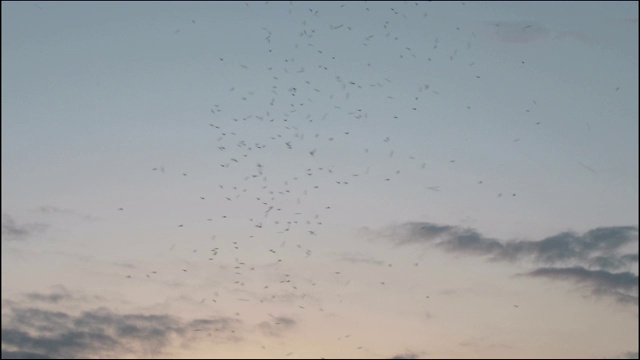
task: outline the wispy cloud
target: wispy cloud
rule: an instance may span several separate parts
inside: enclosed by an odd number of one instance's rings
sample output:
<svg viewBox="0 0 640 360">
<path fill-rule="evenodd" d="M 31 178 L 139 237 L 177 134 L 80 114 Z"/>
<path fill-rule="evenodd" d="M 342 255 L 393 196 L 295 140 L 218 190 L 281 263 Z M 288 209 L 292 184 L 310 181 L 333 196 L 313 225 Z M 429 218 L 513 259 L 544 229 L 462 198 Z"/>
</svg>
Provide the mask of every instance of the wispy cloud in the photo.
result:
<svg viewBox="0 0 640 360">
<path fill-rule="evenodd" d="M 44 205 L 34 210 L 34 212 L 45 215 L 66 215 L 78 217 L 85 220 L 96 220 L 98 219 L 90 215 L 80 213 L 76 211 L 69 209 L 65 209 L 54 206 L 48 205 Z"/>
<path fill-rule="evenodd" d="M 2 214 L 2 239 L 10 241 L 19 240 L 23 240 L 35 234 L 43 233 L 48 227 L 48 225 L 40 223 L 31 223 L 19 224 L 10 216 L 6 214 Z"/>
<path fill-rule="evenodd" d="M 277 316 L 279 317 L 274 317 L 269 321 L 264 321 L 258 324 L 258 327 L 264 335 L 275 337 L 281 337 L 286 330 L 289 330 L 295 326 L 297 322 L 293 319 L 289 317 L 283 316 Z"/>
<path fill-rule="evenodd" d="M 41 206 L 34 211 L 44 214 L 74 214 L 73 210 L 59 208 L 54 206 L 47 205 L 45 206 Z"/>
<path fill-rule="evenodd" d="M 386 262 L 379 260 L 373 258 L 356 253 L 342 253 L 336 254 L 338 257 L 338 261 L 346 262 L 354 264 L 366 264 L 379 266 L 383 266 Z"/>
<path fill-rule="evenodd" d="M 62 302 L 68 302 L 76 298 L 77 296 L 63 286 L 55 286 L 52 292 L 47 294 L 39 293 L 28 293 L 24 295 L 28 301 L 55 304 Z"/>
</svg>

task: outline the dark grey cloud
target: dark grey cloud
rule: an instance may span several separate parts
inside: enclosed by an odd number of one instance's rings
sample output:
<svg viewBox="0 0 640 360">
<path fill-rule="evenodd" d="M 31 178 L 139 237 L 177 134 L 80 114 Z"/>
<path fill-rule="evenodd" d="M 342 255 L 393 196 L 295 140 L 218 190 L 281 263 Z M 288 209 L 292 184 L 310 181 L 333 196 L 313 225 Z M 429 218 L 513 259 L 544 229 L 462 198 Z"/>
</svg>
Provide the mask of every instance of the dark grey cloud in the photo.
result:
<svg viewBox="0 0 640 360">
<path fill-rule="evenodd" d="M 164 314 L 116 314 L 105 307 L 83 312 L 77 315 L 59 311 L 44 310 L 32 307 L 21 307 L 12 302 L 7 302 L 10 306 L 6 315 L 3 316 L 2 335 L 2 355 L 25 358 L 38 357 L 42 354 L 54 358 L 118 357 L 125 354 L 129 356 L 133 354 L 143 357 L 156 356 L 176 340 L 187 343 L 206 333 L 209 341 L 238 341 L 239 337 L 234 333 L 241 323 L 238 319 L 222 317 L 185 321 L 179 318 Z"/>
<path fill-rule="evenodd" d="M 117 347 L 123 347 L 115 339 L 108 335 L 96 332 L 80 331 L 70 331 L 50 336 L 43 336 L 33 335 L 28 332 L 14 329 L 2 329 L 2 347 L 6 346 L 19 349 L 26 349 L 21 351 L 27 351 L 33 349 L 40 353 L 49 354 L 56 358 L 76 358 L 99 353 L 111 356 L 115 355 L 112 350 Z"/>
<path fill-rule="evenodd" d="M 639 259 L 639 258 L 638 254 L 625 254 L 620 257 L 624 262 L 629 264 L 638 263 Z"/>
<path fill-rule="evenodd" d="M 420 356 L 421 355 L 416 353 L 410 352 L 406 352 L 408 353 L 404 353 L 396 355 L 395 355 L 389 359 L 418 359 Z"/>
<path fill-rule="evenodd" d="M 4 359 L 50 359 L 52 358 L 46 355 L 46 354 L 30 352 L 28 351 L 8 351 L 2 350 L 1 353 L 1 358 Z"/>
<path fill-rule="evenodd" d="M 637 227 L 619 226 L 617 227 L 604 227 L 591 230 L 581 235 L 573 232 L 565 232 L 537 241 L 522 241 L 506 243 L 503 251 L 496 256 L 512 259 L 518 259 L 529 256 L 540 263 L 555 264 L 574 260 L 584 263 L 600 264 L 603 268 L 620 268 L 632 260 L 629 256 L 625 257 L 619 252 L 624 246 L 638 241 L 638 231 Z"/>
<path fill-rule="evenodd" d="M 483 256 L 495 261 L 518 261 L 527 260 L 546 265 L 581 265 L 598 266 L 602 269 L 620 269 L 637 261 L 638 228 L 630 226 L 604 227 L 593 229 L 582 234 L 571 232 L 564 232 L 536 241 L 525 240 L 503 241 L 487 237 L 473 229 L 454 226 L 412 222 L 391 229 L 382 234 L 398 245 L 419 244 L 427 244 L 434 245 L 450 252 L 472 255 Z M 626 253 L 626 247 L 635 246 L 635 254 Z"/>
<path fill-rule="evenodd" d="M 602 270 L 589 270 L 582 267 L 572 267 L 570 268 L 540 268 L 522 275 L 533 277 L 541 277 L 559 280 L 567 280 L 586 285 L 597 295 L 609 295 L 615 297 L 619 302 L 638 304 L 638 296 L 629 293 L 633 291 L 637 292 L 638 286 L 638 276 L 629 272 L 613 273 Z"/>
<path fill-rule="evenodd" d="M 564 232 L 539 240 L 519 240 L 503 241 L 485 236 L 474 229 L 448 225 L 442 225 L 423 222 L 410 222 L 381 231 L 377 236 L 388 239 L 397 246 L 416 245 L 433 246 L 452 253 L 479 256 L 491 261 L 500 261 L 530 263 L 543 266 L 527 274 L 531 277 L 543 277 L 580 283 L 591 289 L 594 294 L 611 296 L 622 303 L 637 304 L 637 276 L 628 271 L 632 265 L 638 263 L 638 227 L 628 226 L 599 227 L 580 234 L 575 232 Z M 628 272 L 613 272 L 625 269 Z"/>
<path fill-rule="evenodd" d="M 43 233 L 48 227 L 48 225 L 40 223 L 29 223 L 19 224 L 10 216 L 6 214 L 2 214 L 2 228 L 1 232 L 3 240 L 13 241 L 11 240 L 23 240 L 35 234 Z"/>
</svg>

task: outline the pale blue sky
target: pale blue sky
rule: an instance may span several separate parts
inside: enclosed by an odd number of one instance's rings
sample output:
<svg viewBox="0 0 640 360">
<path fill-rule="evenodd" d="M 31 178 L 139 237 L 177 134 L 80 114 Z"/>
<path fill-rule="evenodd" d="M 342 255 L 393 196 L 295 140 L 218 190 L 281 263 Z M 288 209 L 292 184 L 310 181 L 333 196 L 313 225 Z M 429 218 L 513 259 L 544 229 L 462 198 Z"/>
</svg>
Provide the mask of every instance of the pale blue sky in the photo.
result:
<svg viewBox="0 0 640 360">
<path fill-rule="evenodd" d="M 104 324 L 136 324 L 149 329 L 172 321 L 186 348 L 160 335 L 134 337 L 129 348 L 88 343 L 75 348 L 61 341 L 53 348 L 24 348 L 27 338 L 3 339 L 2 353 L 25 356 L 25 351 L 53 356 L 150 356 L 351 357 L 621 357 L 637 354 L 638 154 L 638 3 L 634 2 L 70 2 L 2 2 L 2 250 L 3 332 L 23 331 L 36 340 L 58 338 L 63 333 L 36 333 L 29 317 L 42 310 L 63 312 L 78 323 L 104 307 L 114 322 L 98 322 L 122 346 L 123 333 Z M 125 314 L 152 314 L 159 317 L 144 321 Z"/>
</svg>

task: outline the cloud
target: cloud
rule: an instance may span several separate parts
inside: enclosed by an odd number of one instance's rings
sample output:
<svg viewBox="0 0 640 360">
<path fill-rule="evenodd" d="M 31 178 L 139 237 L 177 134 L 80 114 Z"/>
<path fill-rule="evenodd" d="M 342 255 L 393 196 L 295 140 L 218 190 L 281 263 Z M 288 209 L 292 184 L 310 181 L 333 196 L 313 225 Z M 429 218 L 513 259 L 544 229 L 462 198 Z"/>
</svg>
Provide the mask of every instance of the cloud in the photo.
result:
<svg viewBox="0 0 640 360">
<path fill-rule="evenodd" d="M 36 211 L 43 214 L 72 214 L 75 213 L 71 210 L 67 209 L 62 209 L 54 206 L 46 205 L 48 206 L 43 206 L 39 207 Z"/>
<path fill-rule="evenodd" d="M 279 316 L 274 319 L 275 322 L 280 324 L 286 327 L 291 327 L 295 325 L 296 323 L 296 321 L 294 319 L 282 316 Z"/>
<path fill-rule="evenodd" d="M 258 324 L 258 327 L 263 334 L 267 336 L 276 337 L 280 337 L 285 330 L 289 330 L 295 326 L 297 322 L 293 319 L 288 317 L 282 316 L 274 317 L 269 321 L 264 321 Z"/>
<path fill-rule="evenodd" d="M 26 299 L 31 301 L 36 302 L 55 304 L 59 303 L 63 301 L 68 302 L 76 298 L 75 294 L 74 296 L 66 287 L 59 285 L 53 287 L 54 291 L 48 294 L 36 293 L 29 293 L 25 294 Z"/>
<path fill-rule="evenodd" d="M 639 357 L 639 355 L 638 351 L 634 351 L 636 352 L 627 352 L 621 355 L 620 358 L 625 359 L 638 359 Z"/>
<path fill-rule="evenodd" d="M 44 354 L 31 352 L 27 351 L 8 351 L 2 350 L 1 355 L 2 353 L 1 358 L 4 359 L 50 359 L 52 358 Z"/>
<path fill-rule="evenodd" d="M 313 295 L 299 292 L 297 291 L 285 289 L 273 289 L 273 287 L 267 291 L 261 290 L 263 291 L 256 291 L 244 289 L 231 288 L 227 289 L 231 293 L 245 297 L 261 303 L 270 303 L 295 304 L 304 301 L 317 300 Z M 272 282 L 277 283 L 292 279 L 287 276 L 286 280 L 281 276 L 273 278 Z"/>
<path fill-rule="evenodd" d="M 404 353 L 395 355 L 389 359 L 418 359 L 421 355 L 417 353 L 411 352 L 406 352 L 408 353 Z"/>
<path fill-rule="evenodd" d="M 606 359 L 639 359 L 639 355 L 638 351 L 630 351 L 622 353 L 621 353 L 617 355 L 604 357 Z"/>
<path fill-rule="evenodd" d="M 362 264 L 366 264 L 379 266 L 383 266 L 385 263 L 382 261 L 378 260 L 355 253 L 343 253 L 341 254 L 335 254 L 339 256 L 338 261 L 347 262 L 355 264 L 361 263 Z"/>
<path fill-rule="evenodd" d="M 237 343 L 245 340 L 245 335 L 257 332 L 270 337 L 281 337 L 298 326 L 298 320 L 284 315 L 275 316 L 270 314 L 268 321 L 249 325 L 236 317 L 214 316 L 204 318 L 186 319 L 164 313 L 151 312 L 145 313 L 139 311 L 126 313 L 114 311 L 108 307 L 96 305 L 109 300 L 97 295 L 91 295 L 71 290 L 63 286 L 55 286 L 50 293 L 33 292 L 19 295 L 17 299 L 2 299 L 2 348 L 3 358 L 68 358 L 171 357 L 170 350 L 178 347 L 187 348 L 202 340 L 208 343 Z M 90 310 L 80 311 L 79 306 L 92 306 Z"/>
<path fill-rule="evenodd" d="M 429 320 L 434 318 L 434 317 L 433 313 L 429 312 L 430 311 L 425 311 L 425 316 L 424 314 L 425 319 Z"/>
<path fill-rule="evenodd" d="M 600 270 L 589 270 L 582 267 L 572 267 L 570 268 L 540 268 L 525 274 L 523 276 L 538 277 L 560 280 L 567 280 L 582 284 L 589 286 L 595 295 L 609 295 L 615 297 L 619 302 L 638 304 L 638 297 L 627 293 L 638 289 L 638 276 L 629 272 L 616 273 Z"/>
<path fill-rule="evenodd" d="M 158 355 L 176 340 L 188 343 L 205 333 L 209 333 L 208 341 L 239 341 L 235 331 L 241 323 L 240 320 L 226 317 L 218 317 L 185 321 L 179 318 L 164 314 L 121 314 L 115 313 L 106 308 L 100 308 L 83 312 L 77 315 L 59 311 L 44 310 L 32 307 L 20 307 L 12 303 L 7 314 L 3 314 L 2 337 L 2 350 L 3 356 L 18 358 L 41 357 L 41 353 L 54 358 L 119 357 L 125 355 L 146 357 Z"/>
<path fill-rule="evenodd" d="M 82 305 L 86 306 L 91 303 L 96 304 L 104 303 L 106 299 L 101 296 L 88 294 L 82 291 L 72 290 L 62 285 L 55 285 L 50 287 L 49 286 L 50 292 L 46 293 L 34 292 L 24 293 L 19 296 L 17 300 L 13 300 L 3 299 L 3 307 L 5 302 L 6 302 L 8 306 L 14 306 L 27 303 L 31 304 L 40 308 L 57 308 L 61 307 L 73 310 L 78 308 L 78 306 Z"/>
<path fill-rule="evenodd" d="M 604 227 L 596 228 L 581 234 L 573 232 L 564 232 L 536 241 L 523 240 L 509 241 L 500 241 L 496 239 L 486 237 L 473 229 L 454 226 L 412 222 L 403 224 L 381 233 L 382 237 L 388 238 L 399 246 L 413 244 L 427 244 L 436 246 L 450 252 L 469 255 L 484 256 L 493 261 L 518 261 L 527 260 L 546 265 L 574 265 L 597 266 L 601 269 L 618 269 L 633 263 L 638 260 L 637 249 L 635 254 L 624 253 L 625 247 L 638 243 L 638 228 L 630 226 Z"/>
<path fill-rule="evenodd" d="M 40 223 L 32 223 L 18 224 L 14 221 L 12 217 L 6 214 L 2 214 L 2 238 L 9 241 L 16 240 L 22 240 L 27 238 L 35 234 L 41 233 L 47 229 L 48 225 Z"/>
<path fill-rule="evenodd" d="M 52 303 L 57 303 L 61 301 L 61 300 L 65 300 L 69 298 L 69 296 L 65 294 L 46 294 L 32 293 L 28 293 L 30 294 L 26 294 L 26 295 L 29 300 L 45 302 Z"/>
<path fill-rule="evenodd" d="M 539 240 L 521 240 L 503 241 L 484 236 L 474 229 L 448 225 L 442 225 L 425 222 L 409 222 L 379 232 L 375 235 L 384 238 L 398 246 L 415 245 L 434 246 L 452 253 L 485 257 L 487 260 L 526 263 L 531 263 L 544 266 L 525 274 L 530 277 L 543 277 L 579 283 L 591 288 L 593 294 L 610 296 L 622 303 L 637 304 L 637 276 L 629 272 L 612 272 L 618 270 L 627 269 L 638 261 L 638 227 L 629 226 L 599 227 L 580 234 L 573 232 L 564 232 Z"/>
<path fill-rule="evenodd" d="M 572 260 L 601 266 L 605 268 L 620 268 L 632 258 L 624 257 L 616 252 L 626 245 L 638 241 L 638 232 L 636 227 L 605 227 L 593 229 L 581 235 L 571 232 L 566 232 L 549 237 L 539 241 L 523 241 L 507 243 L 499 257 L 518 259 L 529 256 L 540 263 L 555 264 Z"/>
<path fill-rule="evenodd" d="M 66 215 L 75 216 L 85 220 L 98 220 L 94 217 L 86 214 L 82 214 L 70 209 L 64 209 L 49 205 L 45 205 L 38 208 L 33 211 L 45 215 Z"/>
</svg>

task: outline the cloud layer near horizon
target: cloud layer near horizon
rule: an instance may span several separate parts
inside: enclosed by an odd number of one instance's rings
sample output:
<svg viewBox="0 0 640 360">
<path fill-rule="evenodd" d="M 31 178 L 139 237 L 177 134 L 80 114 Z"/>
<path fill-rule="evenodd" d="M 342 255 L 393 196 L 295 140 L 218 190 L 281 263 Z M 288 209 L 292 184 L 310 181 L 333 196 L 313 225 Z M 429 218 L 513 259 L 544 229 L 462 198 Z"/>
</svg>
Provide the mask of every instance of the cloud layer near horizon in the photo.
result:
<svg viewBox="0 0 640 360">
<path fill-rule="evenodd" d="M 217 335 L 214 339 L 228 341 L 237 336 L 231 332 L 242 323 L 236 319 L 223 317 L 185 321 L 173 316 L 148 314 L 118 314 L 104 307 L 82 312 L 76 315 L 61 311 L 52 311 L 34 307 L 10 306 L 6 327 L 3 323 L 2 338 L 2 348 L 3 356 L 23 358 L 33 356 L 40 358 L 79 358 L 99 356 L 104 357 L 120 357 L 135 354 L 146 357 L 160 355 L 166 347 L 176 341 L 184 342 L 194 340 L 197 334 L 205 333 Z"/>
<path fill-rule="evenodd" d="M 168 314 L 148 313 L 138 311 L 125 313 L 103 306 L 96 306 L 84 311 L 70 311 L 88 300 L 105 300 L 100 297 L 83 295 L 69 290 L 63 287 L 56 287 L 52 293 L 25 293 L 17 300 L 3 298 L 2 351 L 2 358 L 78 358 L 99 357 L 103 358 L 140 357 L 163 357 L 170 356 L 169 350 L 178 346 L 185 348 L 205 339 L 207 343 L 238 343 L 246 340 L 245 335 L 257 332 L 276 337 L 282 336 L 296 326 L 297 321 L 287 316 L 281 315 L 254 325 L 245 323 L 237 317 L 215 316 L 205 318 L 185 319 Z"/>
</svg>

